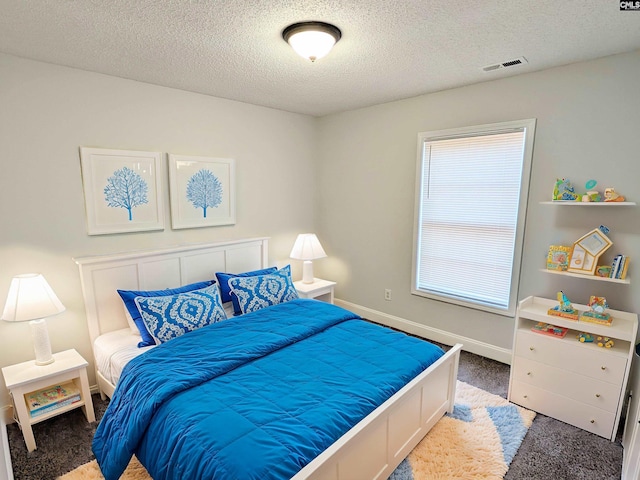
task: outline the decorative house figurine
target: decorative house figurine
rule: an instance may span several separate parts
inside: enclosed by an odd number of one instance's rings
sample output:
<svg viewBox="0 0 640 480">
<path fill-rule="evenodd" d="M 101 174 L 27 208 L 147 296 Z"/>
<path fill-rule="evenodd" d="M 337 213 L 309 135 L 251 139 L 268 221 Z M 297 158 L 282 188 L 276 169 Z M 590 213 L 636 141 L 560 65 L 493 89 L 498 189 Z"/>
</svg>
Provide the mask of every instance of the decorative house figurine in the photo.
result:
<svg viewBox="0 0 640 480">
<path fill-rule="evenodd" d="M 584 322 L 600 324 L 610 326 L 612 322 L 612 318 L 610 314 L 606 312 L 608 305 L 605 297 L 591 296 L 588 304 L 589 310 L 583 313 L 580 317 L 580 321 Z"/>
<path fill-rule="evenodd" d="M 609 228 L 601 224 L 600 227 L 589 232 L 576 241 L 573 246 L 569 260 L 568 271 L 574 273 L 579 273 L 589 275 L 594 275 L 596 271 L 598 261 L 601 256 L 612 244 L 611 240 L 607 236 Z"/>
<path fill-rule="evenodd" d="M 568 319 L 573 320 L 578 320 L 579 313 L 572 305 L 570 301 L 566 296 L 563 291 L 558 291 L 557 298 L 559 302 L 559 305 L 549 309 L 547 313 L 550 315 L 557 316 Z"/>
</svg>

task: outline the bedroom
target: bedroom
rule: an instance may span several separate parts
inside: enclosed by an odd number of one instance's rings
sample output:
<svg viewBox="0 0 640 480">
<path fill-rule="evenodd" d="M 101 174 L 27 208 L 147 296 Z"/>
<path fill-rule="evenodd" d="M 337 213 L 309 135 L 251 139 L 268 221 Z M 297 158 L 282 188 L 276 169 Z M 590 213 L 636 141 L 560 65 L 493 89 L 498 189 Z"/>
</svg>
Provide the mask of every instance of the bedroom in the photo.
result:
<svg viewBox="0 0 640 480">
<path fill-rule="evenodd" d="M 78 271 L 72 257 L 269 235 L 272 262 L 286 262 L 296 234 L 306 230 L 318 232 L 329 257 L 316 263 L 317 276 L 337 281 L 336 298 L 374 311 L 389 322 L 409 322 L 434 339 L 450 344 L 460 340 L 473 352 L 509 363 L 514 319 L 429 301 L 410 294 L 416 136 L 420 131 L 525 118 L 538 118 L 519 297 L 534 295 L 553 297 L 558 289 L 565 288 L 570 298 L 583 298 L 582 283 L 565 284 L 538 271 L 550 244 L 581 236 L 590 222 L 587 212 L 579 212 L 562 226 L 554 224 L 554 213 L 537 202 L 548 199 L 556 177 L 594 178 L 636 200 L 640 196 L 637 133 L 640 122 L 640 100 L 633 90 L 640 73 L 639 50 L 594 59 L 320 117 L 298 114 L 7 55 L 0 55 L 1 149 L 3 167 L 0 215 L 2 225 L 0 292 L 7 292 L 11 276 L 35 270 L 44 274 L 68 310 L 48 322 L 54 352 L 74 347 L 86 358 L 91 358 Z M 87 237 L 78 149 L 81 145 L 233 157 L 237 163 L 238 222 L 233 226 Z M 1 367 L 33 358 L 32 342 L 27 325 L 0 322 Z M 622 288 L 604 287 L 603 292 L 611 305 L 631 312 L 640 312 L 640 290 L 636 282 Z M 635 253 L 640 247 L 638 224 L 616 217 L 616 247 Z M 9 397 L 3 389 L 0 402 L 6 415 Z M 393 290 L 392 302 L 384 301 L 384 289 Z M 298 265 L 292 261 L 295 279 L 302 275 Z M 616 15 L 632 16 L 637 23 L 636 14 L 615 11 Z"/>
</svg>

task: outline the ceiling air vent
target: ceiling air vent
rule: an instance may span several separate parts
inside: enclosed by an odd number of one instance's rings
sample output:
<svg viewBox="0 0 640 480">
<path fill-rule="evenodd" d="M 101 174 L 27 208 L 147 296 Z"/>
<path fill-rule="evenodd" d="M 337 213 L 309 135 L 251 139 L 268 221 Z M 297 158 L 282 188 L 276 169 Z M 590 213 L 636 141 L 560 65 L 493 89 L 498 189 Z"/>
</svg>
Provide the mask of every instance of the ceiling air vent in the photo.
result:
<svg viewBox="0 0 640 480">
<path fill-rule="evenodd" d="M 520 57 L 504 62 L 496 64 L 486 66 L 482 68 L 483 71 L 488 72 L 500 69 L 509 67 L 513 67 L 519 65 L 527 64 L 528 63 L 525 57 Z"/>
</svg>

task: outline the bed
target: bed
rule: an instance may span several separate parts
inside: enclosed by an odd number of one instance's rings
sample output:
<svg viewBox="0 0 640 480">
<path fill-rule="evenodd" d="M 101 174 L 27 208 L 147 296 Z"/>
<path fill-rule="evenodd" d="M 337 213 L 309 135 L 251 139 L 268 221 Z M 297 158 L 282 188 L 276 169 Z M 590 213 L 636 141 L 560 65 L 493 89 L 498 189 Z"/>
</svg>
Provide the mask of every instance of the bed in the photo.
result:
<svg viewBox="0 0 640 480">
<path fill-rule="evenodd" d="M 386 348 L 365 341 L 395 344 L 406 335 L 372 324 L 341 308 L 314 300 L 295 300 L 203 328 L 156 347 L 138 348 L 135 336 L 131 333 L 117 289 L 163 289 L 211 279 L 215 271 L 242 272 L 268 267 L 268 238 L 254 239 L 76 259 L 79 267 L 89 329 L 95 355 L 96 375 L 100 393 L 113 398 L 99 429 L 96 457 L 101 458 L 106 479 L 116 478 L 134 452 L 155 478 L 281 478 L 344 479 L 386 478 L 446 411 L 452 412 L 460 344 L 428 360 L 427 342 L 411 338 L 409 353 L 399 361 L 408 372 L 378 377 L 384 366 L 393 365 L 395 353 L 385 360 Z M 292 386 L 281 385 L 279 376 L 312 375 L 320 370 L 316 364 L 303 359 L 320 357 L 332 349 L 328 358 L 335 358 L 333 369 L 321 375 L 326 384 L 312 391 L 335 387 L 335 380 L 355 373 L 348 370 L 355 364 L 380 364 L 371 377 L 356 371 L 363 385 L 356 388 L 356 381 L 348 380 L 340 387 L 351 386 L 355 389 L 320 408 L 300 408 L 312 400 L 313 392 L 304 393 L 298 378 Z M 282 442 L 270 453 L 255 447 L 265 442 L 264 438 L 250 442 L 254 434 L 232 433 L 239 428 L 238 413 L 210 414 L 220 400 L 241 409 L 244 416 L 263 415 L 275 419 L 289 418 L 287 413 L 271 411 L 283 397 L 300 416 L 295 421 L 307 425 L 307 433 L 290 433 L 291 421 L 271 423 L 267 436 L 294 437 L 293 443 Z M 172 378 L 161 380 L 159 389 L 148 391 L 132 385 L 135 377 L 146 378 L 144 385 L 154 384 L 153 370 L 164 371 L 163 362 L 174 365 L 179 351 L 184 353 L 179 362 L 187 377 L 176 379 L 179 391 L 168 388 Z M 229 467 L 215 462 L 202 466 L 216 452 L 231 452 L 237 443 L 241 452 L 251 451 L 254 457 L 265 457 L 265 463 Z M 213 442 L 201 456 L 191 455 L 204 436 Z M 109 436 L 122 435 L 125 429 L 131 444 L 119 449 L 125 442 L 109 442 Z M 328 418 L 330 434 L 315 434 L 323 429 L 314 424 Z M 342 348 L 356 337 L 366 342 L 359 347 Z M 173 431 L 171 443 L 151 441 Z M 182 387 L 189 383 L 198 384 L 201 392 Z M 167 402 L 159 406 L 161 393 L 166 392 Z M 234 348 L 242 344 L 242 361 Z M 304 443 L 313 436 L 313 449 Z M 248 332 L 250 339 L 233 336 Z M 343 354 L 356 354 L 356 358 L 338 357 Z M 175 457 L 182 448 L 187 455 Z M 153 398 L 145 408 L 144 398 Z M 298 445 L 294 456 L 291 445 Z"/>
</svg>

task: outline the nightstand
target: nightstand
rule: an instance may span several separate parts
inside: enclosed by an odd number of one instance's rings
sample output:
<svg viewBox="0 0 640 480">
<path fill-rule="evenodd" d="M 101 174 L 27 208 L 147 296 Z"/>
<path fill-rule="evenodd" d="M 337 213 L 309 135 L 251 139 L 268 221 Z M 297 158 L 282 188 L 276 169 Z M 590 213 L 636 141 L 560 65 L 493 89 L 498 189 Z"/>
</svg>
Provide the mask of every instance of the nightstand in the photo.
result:
<svg viewBox="0 0 640 480">
<path fill-rule="evenodd" d="M 88 363 L 76 350 L 72 349 L 53 354 L 55 361 L 49 365 L 37 366 L 33 360 L 2 368 L 5 383 L 13 399 L 14 411 L 14 417 L 20 426 L 29 453 L 37 448 L 32 429 L 32 425 L 77 408 L 81 406 L 87 419 L 90 423 L 96 421 L 88 381 L 86 368 Z M 27 408 L 25 397 L 29 393 L 49 387 L 60 385 L 72 381 L 80 391 L 80 400 L 60 407 L 37 416 L 32 416 Z"/>
<path fill-rule="evenodd" d="M 334 302 L 334 288 L 337 282 L 335 282 L 314 278 L 314 282 L 309 284 L 298 281 L 294 282 L 294 285 L 301 299 L 302 298 L 316 299 L 333 304 Z"/>
</svg>

